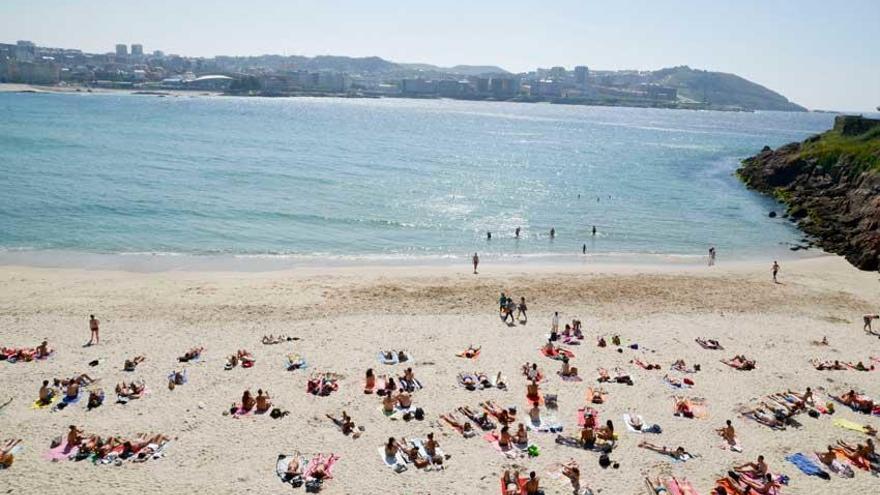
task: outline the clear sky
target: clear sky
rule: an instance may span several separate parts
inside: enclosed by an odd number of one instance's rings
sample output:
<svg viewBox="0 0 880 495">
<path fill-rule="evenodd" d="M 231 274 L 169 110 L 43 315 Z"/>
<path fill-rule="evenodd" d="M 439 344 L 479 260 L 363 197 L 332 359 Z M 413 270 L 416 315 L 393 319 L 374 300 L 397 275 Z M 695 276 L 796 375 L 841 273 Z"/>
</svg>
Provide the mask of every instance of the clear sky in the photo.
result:
<svg viewBox="0 0 880 495">
<path fill-rule="evenodd" d="M 540 67 L 586 65 L 595 69 L 653 69 L 678 65 L 735 73 L 764 85 L 809 108 L 843 110 L 872 110 L 880 101 L 880 0 L 656 0 L 610 1 L 569 0 L 545 1 L 493 0 L 395 1 L 273 0 L 139 0 L 1 0 L 0 5 L 0 41 L 31 40 L 40 45 L 76 48 L 96 52 L 111 52 L 115 43 L 142 43 L 146 49 L 193 56 L 277 54 L 376 56 L 399 62 L 422 62 L 447 66 L 459 64 L 497 65 L 516 72 Z"/>
</svg>

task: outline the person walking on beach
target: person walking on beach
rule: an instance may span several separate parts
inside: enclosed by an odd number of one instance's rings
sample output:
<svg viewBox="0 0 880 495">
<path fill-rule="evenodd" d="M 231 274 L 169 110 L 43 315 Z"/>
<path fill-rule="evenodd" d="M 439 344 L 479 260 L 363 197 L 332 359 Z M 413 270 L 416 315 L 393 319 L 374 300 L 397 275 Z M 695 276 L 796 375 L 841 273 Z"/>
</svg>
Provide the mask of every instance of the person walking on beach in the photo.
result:
<svg viewBox="0 0 880 495">
<path fill-rule="evenodd" d="M 527 322 L 527 307 L 525 298 L 521 296 L 520 302 L 517 307 L 517 319 L 524 323 Z"/>
<path fill-rule="evenodd" d="M 582 246 L 582 254 L 586 255 L 586 245 L 585 242 Z"/>
<path fill-rule="evenodd" d="M 551 327 L 552 333 L 556 333 L 558 332 L 559 324 L 559 317 L 558 312 L 554 312 L 554 316 L 552 318 Z"/>
<path fill-rule="evenodd" d="M 714 246 L 709 247 L 709 257 L 708 266 L 713 266 L 715 265 L 716 255 L 716 251 Z"/>
<path fill-rule="evenodd" d="M 876 319 L 880 319 L 880 315 L 876 314 L 867 314 L 863 316 L 864 325 L 863 329 L 868 332 L 872 332 L 872 320 Z"/>
<path fill-rule="evenodd" d="M 91 345 L 99 343 L 99 320 L 96 319 L 94 315 L 90 315 L 89 325 L 90 329 L 90 339 L 87 345 L 91 346 Z"/>
<path fill-rule="evenodd" d="M 780 267 L 777 261 L 774 261 L 772 267 L 772 276 L 774 283 L 779 283 L 777 279 L 777 275 L 779 271 Z"/>
<path fill-rule="evenodd" d="M 473 273 L 476 274 L 478 273 L 477 270 L 479 262 L 479 257 L 477 253 L 475 252 L 472 259 L 473 265 L 473 269 L 474 267 Z"/>
</svg>

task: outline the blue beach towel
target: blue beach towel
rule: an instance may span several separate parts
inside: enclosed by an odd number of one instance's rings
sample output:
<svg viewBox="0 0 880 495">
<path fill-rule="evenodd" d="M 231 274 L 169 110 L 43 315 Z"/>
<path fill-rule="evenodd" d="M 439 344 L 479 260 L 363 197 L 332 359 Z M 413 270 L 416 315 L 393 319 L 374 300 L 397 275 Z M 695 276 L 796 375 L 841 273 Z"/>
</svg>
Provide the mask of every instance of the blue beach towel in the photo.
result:
<svg viewBox="0 0 880 495">
<path fill-rule="evenodd" d="M 817 465 L 803 453 L 796 453 L 786 457 L 786 459 L 800 469 L 804 473 L 811 476 L 817 476 L 824 479 L 830 479 L 830 475 Z"/>
<path fill-rule="evenodd" d="M 392 354 L 392 358 L 390 359 L 386 358 L 383 352 L 380 351 L 378 354 L 378 359 L 380 363 L 388 365 L 394 365 L 398 364 L 398 357 L 396 352 Z"/>
</svg>

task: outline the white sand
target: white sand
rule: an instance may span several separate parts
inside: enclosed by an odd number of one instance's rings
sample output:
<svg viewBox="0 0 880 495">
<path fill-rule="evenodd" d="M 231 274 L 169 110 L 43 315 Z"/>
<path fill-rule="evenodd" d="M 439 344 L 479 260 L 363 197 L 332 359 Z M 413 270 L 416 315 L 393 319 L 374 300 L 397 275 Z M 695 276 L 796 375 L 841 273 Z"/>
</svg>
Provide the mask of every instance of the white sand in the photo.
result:
<svg viewBox="0 0 880 495">
<path fill-rule="evenodd" d="M 803 429 L 775 432 L 734 415 L 735 408 L 762 394 L 810 386 L 840 393 L 852 387 L 880 397 L 877 372 L 817 372 L 807 363 L 811 357 L 856 361 L 880 355 L 880 340 L 862 333 L 861 314 L 877 310 L 880 290 L 876 274 L 856 271 L 839 258 L 829 256 L 783 264 L 780 286 L 770 282 L 769 265 L 745 264 L 732 267 L 655 267 L 487 266 L 475 277 L 467 267 L 311 268 L 290 272 L 234 273 L 181 272 L 135 273 L 0 267 L 0 346 L 33 346 L 46 337 L 58 352 L 47 362 L 0 364 L 3 381 L 0 402 L 15 398 L 0 414 L 0 438 L 23 437 L 25 450 L 0 478 L 12 493 L 284 493 L 290 491 L 273 474 L 278 453 L 334 452 L 342 456 L 324 493 L 499 493 L 499 475 L 510 463 L 480 438 L 464 439 L 438 421 L 438 414 L 489 398 L 524 409 L 525 382 L 518 369 L 526 361 L 539 361 L 550 378 L 542 390 L 560 394 L 559 418 L 571 435 L 577 432 L 575 417 L 587 387 L 595 384 L 596 368 L 621 366 L 635 378 L 635 387 L 607 383 L 608 403 L 598 406 L 603 421 L 612 418 L 622 437 L 611 457 L 622 464 L 619 470 L 601 470 L 594 453 L 554 445 L 552 435 L 531 434 L 541 451 L 539 458 L 516 461 L 525 470 L 535 469 L 544 479 L 547 493 L 571 493 L 565 483 L 542 476 L 549 465 L 575 458 L 581 463 L 584 484 L 611 494 L 646 493 L 642 477 L 668 473 L 690 478 L 700 493 L 708 493 L 715 479 L 732 467 L 764 453 L 773 471 L 788 474 L 793 481 L 782 493 L 874 493 L 880 486 L 877 479 L 861 471 L 851 480 L 808 478 L 782 459 L 787 453 L 819 450 L 837 439 L 864 441 L 860 434 L 834 427 L 829 415 L 817 420 L 802 415 Z M 90 433 L 128 435 L 150 430 L 178 437 L 163 459 L 118 467 L 42 460 L 52 438 L 63 434 L 71 423 Z M 414 372 L 427 388 L 415 394 L 415 404 L 427 410 L 426 422 L 391 421 L 378 411 L 379 398 L 362 394 L 363 373 L 372 366 L 379 374 L 391 370 L 377 363 L 376 352 L 385 348 L 407 348 L 415 354 Z M 153 393 L 126 406 L 109 403 L 88 413 L 82 405 L 58 412 L 30 409 L 42 380 L 83 372 L 99 378 L 108 395 L 119 380 L 143 377 Z M 380 460 L 375 449 L 390 436 L 421 437 L 434 430 L 445 452 L 451 454 L 446 471 L 392 473 Z M 586 377 L 583 383 L 564 383 L 555 374 L 559 364 L 538 354 L 554 309 L 560 311 L 563 321 L 579 315 L 588 335 L 573 361 Z M 677 357 L 703 366 L 687 396 L 708 398 L 709 420 L 675 419 L 670 398 L 677 393 L 660 381 L 666 370 L 648 372 L 627 363 L 635 356 L 668 367 Z M 702 457 L 682 464 L 635 447 L 642 437 L 625 431 L 620 415 L 633 410 L 665 430 L 647 439 L 672 447 L 681 445 Z M 291 416 L 277 421 L 266 417 L 235 419 L 220 414 L 247 389 L 265 388 Z M 331 370 L 345 375 L 338 392 L 324 399 L 305 394 L 307 373 L 283 370 L 284 355 L 292 350 L 306 356 L 313 370 Z M 527 298 L 531 312 L 529 325 L 508 328 L 497 318 L 496 303 L 500 290 Z M 458 371 L 505 372 L 510 391 L 466 392 L 455 385 Z M 205 361 L 188 366 L 191 382 L 173 391 L 166 390 L 166 373 L 182 367 L 175 358 L 196 344 L 207 348 Z M 344 437 L 323 416 L 345 409 L 367 430 L 359 440 Z M 741 454 L 721 450 L 714 430 L 731 417 L 746 451 Z M 614 333 L 656 352 L 596 348 L 594 335 Z M 251 350 L 258 359 L 255 368 L 223 371 L 224 357 L 242 347 Z M 757 360 L 758 370 L 740 373 L 717 361 L 741 352 Z M 89 312 L 102 321 L 101 345 L 86 348 Z M 303 338 L 293 343 L 265 347 L 259 340 L 266 333 L 282 333 Z M 697 335 L 721 340 L 727 351 L 704 351 L 692 341 Z M 483 346 L 482 356 L 474 363 L 454 356 L 470 343 Z M 140 353 L 148 357 L 133 375 L 121 371 L 123 360 Z M 879 420 L 841 409 L 836 416 L 880 427 Z M 827 334 L 832 346 L 821 348 L 809 344 Z M 93 369 L 86 364 L 97 357 L 105 361 Z"/>
</svg>

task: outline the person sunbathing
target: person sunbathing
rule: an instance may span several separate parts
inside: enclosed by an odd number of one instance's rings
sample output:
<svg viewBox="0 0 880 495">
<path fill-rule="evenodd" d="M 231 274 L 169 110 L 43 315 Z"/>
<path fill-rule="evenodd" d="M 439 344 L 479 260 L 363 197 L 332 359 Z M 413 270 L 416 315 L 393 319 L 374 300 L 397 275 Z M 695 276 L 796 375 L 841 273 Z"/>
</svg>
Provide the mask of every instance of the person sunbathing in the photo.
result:
<svg viewBox="0 0 880 495">
<path fill-rule="evenodd" d="M 466 438 L 470 438 L 476 435 L 469 421 L 461 420 L 453 413 L 449 413 L 447 414 L 441 414 L 440 418 L 444 420 L 463 435 Z"/>
<path fill-rule="evenodd" d="M 34 357 L 38 359 L 43 359 L 49 357 L 53 353 L 53 349 L 48 347 L 48 342 L 44 340 L 40 345 L 35 348 L 34 353 Z"/>
<path fill-rule="evenodd" d="M 692 369 L 687 367 L 686 362 L 682 359 L 678 359 L 672 364 L 671 369 L 684 373 L 694 373 L 700 370 L 699 365 L 695 365 Z"/>
<path fill-rule="evenodd" d="M 344 435 L 348 435 L 353 433 L 355 429 L 355 425 L 350 416 L 343 410 L 341 413 L 341 417 L 337 418 L 329 414 L 326 414 L 326 417 L 330 419 L 334 424 L 340 428 Z M 354 439 L 359 436 L 359 432 L 354 435 Z"/>
<path fill-rule="evenodd" d="M 679 416 L 687 418 L 694 418 L 694 413 L 691 407 L 690 401 L 687 399 L 675 398 L 674 415 Z"/>
<path fill-rule="evenodd" d="M 601 383 L 609 382 L 611 379 L 609 375 L 607 370 L 603 368 L 599 368 L 597 371 L 599 375 L 597 379 L 598 382 Z"/>
<path fill-rule="evenodd" d="M 293 339 L 282 334 L 275 336 L 270 334 L 269 336 L 264 335 L 262 339 L 262 343 L 266 345 L 270 345 L 279 344 L 284 342 L 293 340 Z"/>
<path fill-rule="evenodd" d="M 81 374 L 81 375 L 71 378 L 54 379 L 54 387 L 67 387 L 70 383 L 75 383 L 82 386 L 88 385 L 95 382 L 95 379 L 86 374 Z"/>
<path fill-rule="evenodd" d="M 737 495 L 767 495 L 777 493 L 779 485 L 772 480 L 772 476 L 769 473 L 763 476 L 754 478 L 748 477 L 743 477 L 729 478 L 730 484 L 737 492 Z"/>
<path fill-rule="evenodd" d="M 736 433 L 731 421 L 732 420 L 726 420 L 726 425 L 723 427 L 715 430 L 731 447 L 737 443 L 736 438 Z"/>
<path fill-rule="evenodd" d="M 589 449 L 594 448 L 597 438 L 595 431 L 592 426 L 591 422 L 587 422 L 581 430 L 580 435 L 580 441 L 584 448 Z"/>
<path fill-rule="evenodd" d="M 627 374 L 620 368 L 615 368 L 615 375 L 614 381 L 617 383 L 621 383 L 626 384 L 631 386 L 635 384 L 634 383 L 631 377 Z"/>
<path fill-rule="evenodd" d="M 390 394 L 388 394 L 383 397 L 382 405 L 383 407 L 383 412 L 387 415 L 391 414 L 395 411 L 395 407 L 397 403 L 396 399 Z"/>
<path fill-rule="evenodd" d="M 534 402 L 538 402 L 540 399 L 539 387 L 536 381 L 532 380 L 527 386 L 527 392 L 526 396 L 529 401 Z"/>
<path fill-rule="evenodd" d="M 680 446 L 674 449 L 670 449 L 665 446 L 658 446 L 652 443 L 645 441 L 638 443 L 638 447 L 653 451 L 673 458 L 680 461 L 685 461 L 695 456 L 688 452 L 682 447 Z"/>
<path fill-rule="evenodd" d="M 562 356 L 562 364 L 560 372 L 560 375 L 564 377 L 578 377 L 578 368 L 569 366 L 569 358 L 566 356 Z"/>
<path fill-rule="evenodd" d="M 811 405 L 815 405 L 815 400 L 811 388 L 808 386 L 803 394 L 798 393 L 791 390 L 787 390 L 787 394 L 792 397 L 799 400 L 802 405 L 804 406 L 808 404 Z"/>
<path fill-rule="evenodd" d="M 477 372 L 476 375 L 477 380 L 482 388 L 486 389 L 487 388 L 492 388 L 493 385 L 491 380 L 488 375 L 482 372 Z"/>
<path fill-rule="evenodd" d="M 319 454 L 316 459 L 309 477 L 314 479 L 321 480 L 329 477 L 331 467 L 335 461 L 332 455 L 326 457 L 322 454 Z"/>
<path fill-rule="evenodd" d="M 696 341 L 703 347 L 710 350 L 719 350 L 724 349 L 717 340 L 711 339 L 707 339 L 697 338 Z"/>
<path fill-rule="evenodd" d="M 76 427 L 75 425 L 70 425 L 66 438 L 66 451 L 69 451 L 75 447 L 79 447 L 84 439 L 84 432 Z"/>
<path fill-rule="evenodd" d="M 754 478 L 760 478 L 765 476 L 770 471 L 765 461 L 763 455 L 759 455 L 756 461 L 747 463 L 733 468 L 737 473 L 746 474 Z"/>
<path fill-rule="evenodd" d="M 569 479 L 574 493 L 579 495 L 580 491 L 580 471 L 578 463 L 573 459 L 562 466 L 562 475 Z"/>
<path fill-rule="evenodd" d="M 412 405 L 412 398 L 410 394 L 404 390 L 400 390 L 397 395 L 395 400 L 401 409 L 409 409 Z"/>
<path fill-rule="evenodd" d="M 124 371 L 130 372 L 135 371 L 137 365 L 145 360 L 145 356 L 139 355 L 131 359 L 126 359 L 124 362 Z"/>
<path fill-rule="evenodd" d="M 75 380 L 70 380 L 67 385 L 65 395 L 65 399 L 71 400 L 77 398 L 80 390 L 80 386 L 79 382 Z"/>
<path fill-rule="evenodd" d="M 489 417 L 485 411 L 479 413 L 475 411 L 468 406 L 458 407 L 458 411 L 460 412 L 484 430 L 491 430 L 495 428 L 495 424 Z"/>
<path fill-rule="evenodd" d="M 104 400 L 104 394 L 103 390 L 93 390 L 89 392 L 89 396 L 87 404 L 87 409 L 91 410 L 98 407 L 102 405 Z"/>
<path fill-rule="evenodd" d="M 118 396 L 128 398 L 137 398 L 144 392 L 145 388 L 145 384 L 142 382 L 135 382 L 127 383 L 124 381 L 117 385 L 115 390 Z"/>
<path fill-rule="evenodd" d="M 605 427 L 600 427 L 597 431 L 597 436 L 600 440 L 604 440 L 610 442 L 615 440 L 614 426 L 612 420 L 607 420 Z"/>
<path fill-rule="evenodd" d="M 478 382 L 476 375 L 469 373 L 459 373 L 458 378 L 460 384 L 465 388 L 472 391 L 476 389 Z"/>
<path fill-rule="evenodd" d="M 857 411 L 869 414 L 873 413 L 874 405 L 873 400 L 863 395 L 855 393 L 853 389 L 837 398 L 842 402 Z"/>
<path fill-rule="evenodd" d="M 481 347 L 476 347 L 476 349 L 473 345 L 469 345 L 468 349 L 463 352 L 463 357 L 468 358 L 472 358 L 476 357 L 479 353 L 481 349 Z"/>
<path fill-rule="evenodd" d="M 20 439 L 10 439 L 0 446 L 0 468 L 6 469 L 12 466 L 16 449 L 23 441 Z"/>
<path fill-rule="evenodd" d="M 401 452 L 407 461 L 413 463 L 418 468 L 423 468 L 429 465 L 429 461 L 426 457 L 422 456 L 419 448 L 414 445 L 411 445 L 409 441 L 405 438 L 401 438 L 401 441 L 397 443 L 398 450 Z"/>
<path fill-rule="evenodd" d="M 538 402 L 531 402 L 532 405 L 528 413 L 530 420 L 533 425 L 537 425 L 541 424 L 541 420 L 540 411 L 538 404 Z"/>
<path fill-rule="evenodd" d="M 297 454 L 292 456 L 290 461 L 288 462 L 287 467 L 285 473 L 287 478 L 291 479 L 303 476 L 303 467 L 301 459 L 301 456 Z"/>
<path fill-rule="evenodd" d="M 250 351 L 243 349 L 237 351 L 236 355 L 241 364 L 241 366 L 246 368 L 251 367 L 255 363 L 255 359 Z"/>
<path fill-rule="evenodd" d="M 513 440 L 509 432 L 509 428 L 506 424 L 501 428 L 498 440 L 498 445 L 503 449 L 509 448 Z"/>
<path fill-rule="evenodd" d="M 750 360 L 743 355 L 735 355 L 734 358 L 726 360 L 721 360 L 723 363 L 740 370 L 751 370 L 755 369 L 756 362 L 754 360 Z"/>
<path fill-rule="evenodd" d="M 512 472 L 508 469 L 503 472 L 502 478 L 502 482 L 505 488 L 505 495 L 520 495 L 519 478 L 519 472 L 515 470 Z"/>
<path fill-rule="evenodd" d="M 398 351 L 397 352 L 397 356 L 399 364 L 400 363 L 406 362 L 409 360 L 409 356 L 407 352 L 402 350 Z"/>
<path fill-rule="evenodd" d="M 875 446 L 873 440 L 869 438 L 864 445 L 860 444 L 854 445 L 838 440 L 837 444 L 851 460 L 858 464 L 869 465 L 873 471 L 877 471 L 880 466 L 880 456 L 876 455 Z"/>
<path fill-rule="evenodd" d="M 491 399 L 480 404 L 484 409 L 487 412 L 496 418 L 502 424 L 508 424 L 515 421 L 515 410 L 512 411 L 506 408 L 501 407 Z"/>
<path fill-rule="evenodd" d="M 779 419 L 773 414 L 770 413 L 761 408 L 753 408 L 755 409 L 746 410 L 742 412 L 744 416 L 752 418 L 757 422 L 774 429 L 785 429 L 785 422 Z"/>
<path fill-rule="evenodd" d="M 188 362 L 199 358 L 201 354 L 204 350 L 204 347 L 194 347 L 188 351 L 182 356 L 178 357 L 179 362 Z"/>
<path fill-rule="evenodd" d="M 386 458 L 391 459 L 395 458 L 399 452 L 399 448 L 397 440 L 393 437 L 390 437 L 384 447 L 384 451 Z"/>
<path fill-rule="evenodd" d="M 636 359 L 631 360 L 631 363 L 644 369 L 648 370 L 652 370 L 656 369 L 658 370 L 662 367 L 658 364 L 651 364 L 644 361 L 638 358 L 634 358 Z"/>
<path fill-rule="evenodd" d="M 169 389 L 173 389 L 176 386 L 182 385 L 186 383 L 186 372 L 174 371 L 169 375 Z"/>
<path fill-rule="evenodd" d="M 372 394 L 376 386 L 376 378 L 373 370 L 374 369 L 370 368 L 366 370 L 365 377 L 365 381 L 364 394 Z"/>
<path fill-rule="evenodd" d="M 263 413 L 269 410 L 272 406 L 271 398 L 268 393 L 268 391 L 264 392 L 262 389 L 258 389 L 258 392 L 255 401 L 256 413 Z"/>
<path fill-rule="evenodd" d="M 869 367 L 865 366 L 863 362 L 862 361 L 858 361 L 858 362 L 854 364 L 851 362 L 844 363 L 846 366 L 852 369 L 859 371 L 870 371 L 874 369 L 874 366 L 872 365 Z"/>
<path fill-rule="evenodd" d="M 405 381 L 407 382 L 414 383 L 416 380 L 414 376 L 414 373 L 411 367 L 408 367 L 405 371 L 401 381 Z"/>
<path fill-rule="evenodd" d="M 51 403 L 55 395 L 55 390 L 49 387 L 49 383 L 48 380 L 44 380 L 39 390 L 39 394 L 38 401 L 40 405 L 47 405 Z"/>
<path fill-rule="evenodd" d="M 528 444 L 528 436 L 527 431 L 523 423 L 519 423 L 517 430 L 513 437 L 513 443 L 518 445 L 523 446 Z"/>
<path fill-rule="evenodd" d="M 572 320 L 572 334 L 575 338 L 579 339 L 583 339 L 584 335 L 582 331 L 582 325 L 580 320 Z"/>
<path fill-rule="evenodd" d="M 244 390 L 241 400 L 241 409 L 246 412 L 252 410 L 256 405 L 256 401 L 251 394 L 250 390 Z"/>
<path fill-rule="evenodd" d="M 836 360 L 832 361 L 819 361 L 815 359 L 810 361 L 814 368 L 821 371 L 826 370 L 845 370 L 848 368 L 843 364 Z"/>
</svg>

